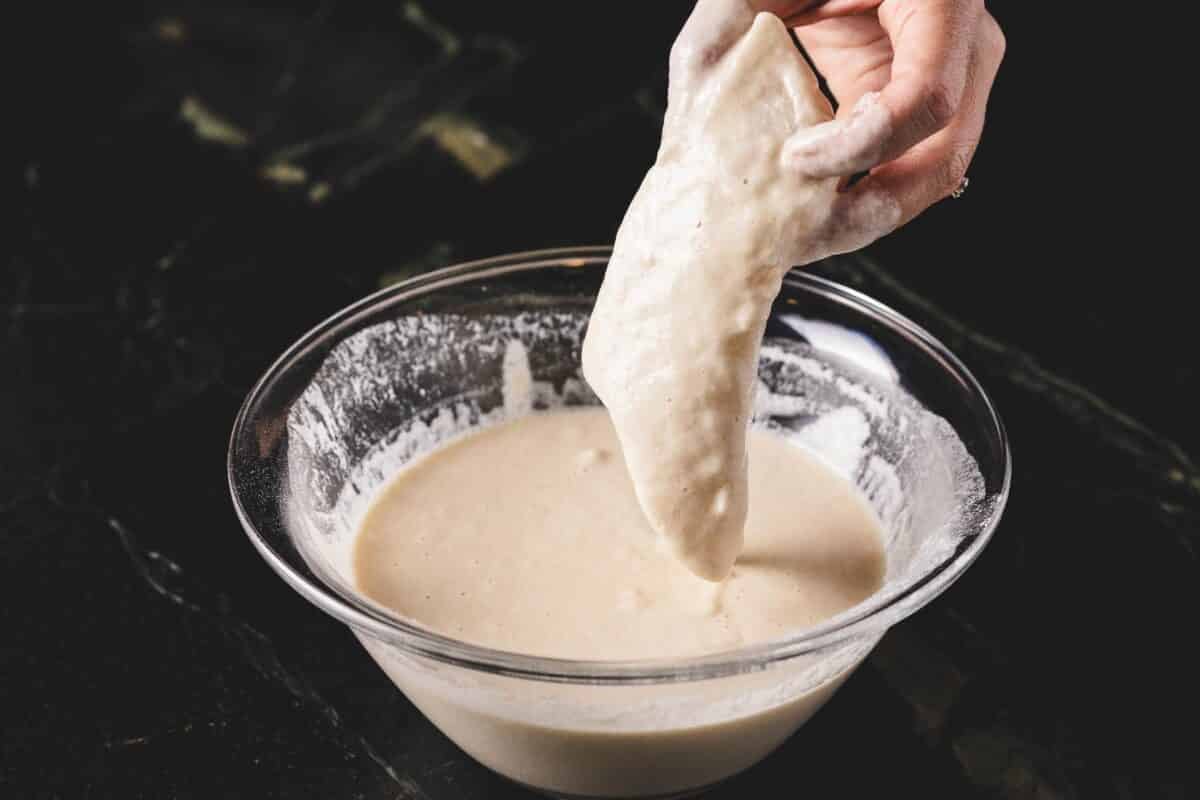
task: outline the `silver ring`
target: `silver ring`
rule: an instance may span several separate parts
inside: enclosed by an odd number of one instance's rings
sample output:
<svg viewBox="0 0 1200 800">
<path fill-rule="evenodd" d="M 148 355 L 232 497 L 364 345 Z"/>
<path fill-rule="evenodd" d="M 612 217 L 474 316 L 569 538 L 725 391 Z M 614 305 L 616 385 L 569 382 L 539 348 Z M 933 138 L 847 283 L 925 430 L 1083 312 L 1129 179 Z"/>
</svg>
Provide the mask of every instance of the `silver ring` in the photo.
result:
<svg viewBox="0 0 1200 800">
<path fill-rule="evenodd" d="M 964 176 L 955 190 L 952 190 L 951 197 L 955 199 L 962 197 L 969 184 L 969 177 Z"/>
</svg>

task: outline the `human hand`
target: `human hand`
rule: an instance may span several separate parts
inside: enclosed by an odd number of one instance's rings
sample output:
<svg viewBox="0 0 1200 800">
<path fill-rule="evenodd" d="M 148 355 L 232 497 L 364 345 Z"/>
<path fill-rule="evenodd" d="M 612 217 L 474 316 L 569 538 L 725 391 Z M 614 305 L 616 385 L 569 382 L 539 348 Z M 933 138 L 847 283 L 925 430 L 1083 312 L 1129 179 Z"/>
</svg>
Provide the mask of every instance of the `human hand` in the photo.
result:
<svg viewBox="0 0 1200 800">
<path fill-rule="evenodd" d="M 781 157 L 805 178 L 820 179 L 870 173 L 838 194 L 827 231 L 821 234 L 823 253 L 844 252 L 861 247 L 916 217 L 932 204 L 960 190 L 982 133 L 986 103 L 1005 49 L 1004 36 L 982 0 L 699 0 L 672 52 L 672 71 L 683 68 L 685 60 L 696 67 L 715 61 L 747 27 L 755 11 L 770 11 L 791 26 L 839 105 L 836 119 L 798 132 L 788 142 Z"/>
<path fill-rule="evenodd" d="M 1005 50 L 1005 37 L 981 0 L 828 0 L 824 2 L 775 2 L 773 8 L 793 29 L 839 104 L 836 120 L 799 133 L 789 141 L 784 157 L 800 172 L 813 178 L 842 177 L 869 171 L 869 175 L 849 189 L 840 200 L 846 209 L 867 197 L 882 195 L 899 205 L 898 225 L 909 221 L 932 204 L 960 190 L 983 131 L 986 103 Z"/>
</svg>

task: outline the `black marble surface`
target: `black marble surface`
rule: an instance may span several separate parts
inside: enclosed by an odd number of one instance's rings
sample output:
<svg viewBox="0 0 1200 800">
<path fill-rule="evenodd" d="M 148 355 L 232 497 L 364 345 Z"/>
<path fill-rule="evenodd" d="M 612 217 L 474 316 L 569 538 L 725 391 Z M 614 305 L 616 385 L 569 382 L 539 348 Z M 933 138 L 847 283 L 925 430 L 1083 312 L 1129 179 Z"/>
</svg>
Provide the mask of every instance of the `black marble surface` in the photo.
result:
<svg viewBox="0 0 1200 800">
<path fill-rule="evenodd" d="M 40 25 L 9 29 L 25 38 L 6 123 L 6 217 L 0 303 L 0 797 L 480 798 L 524 795 L 466 758 L 412 709 L 340 625 L 297 597 L 257 558 L 233 516 L 224 481 L 225 444 L 235 411 L 254 379 L 292 339 L 333 311 L 384 284 L 453 261 L 536 247 L 607 242 L 656 147 L 667 49 L 687 4 L 297 3 L 285 10 L 180 1 L 80 10 L 43 4 Z M 1114 113 L 1107 91 L 1070 52 L 1077 19 L 1044 3 L 995 8 L 1011 42 L 969 191 L 859 256 L 816 267 L 913 315 L 960 354 L 991 392 L 1008 424 L 1017 459 L 1012 503 L 987 553 L 943 598 L 894 630 L 825 710 L 765 763 L 718 790 L 713 796 L 899 796 L 1050 798 L 1194 798 L 1200 478 L 1194 315 L 1183 275 L 1192 265 L 1138 229 L 1137 176 L 1094 156 L 1097 139 L 1137 142 L 1137 114 Z"/>
</svg>

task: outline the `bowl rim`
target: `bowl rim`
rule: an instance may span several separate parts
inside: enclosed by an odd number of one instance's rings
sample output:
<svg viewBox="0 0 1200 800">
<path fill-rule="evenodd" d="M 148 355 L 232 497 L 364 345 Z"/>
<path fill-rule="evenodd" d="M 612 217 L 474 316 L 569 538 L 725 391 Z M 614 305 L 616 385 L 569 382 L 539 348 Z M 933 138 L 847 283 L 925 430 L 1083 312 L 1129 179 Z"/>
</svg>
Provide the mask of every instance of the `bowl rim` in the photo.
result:
<svg viewBox="0 0 1200 800">
<path fill-rule="evenodd" d="M 314 569 L 312 577 L 300 571 L 260 533 L 245 507 L 236 473 L 236 447 L 261 396 L 298 358 L 366 313 L 463 280 L 550 267 L 581 267 L 606 262 L 612 251 L 609 246 L 581 246 L 533 250 L 474 260 L 434 270 L 378 290 L 341 309 L 311 328 L 274 360 L 248 393 L 235 418 L 227 452 L 226 476 L 235 512 L 250 541 L 269 566 L 306 600 L 352 628 L 415 655 L 485 673 L 554 682 L 596 684 L 640 684 L 696 681 L 761 670 L 779 662 L 831 648 L 852 639 L 878 636 L 940 595 L 972 564 L 990 540 L 1007 504 L 1012 478 L 1012 455 L 1005 427 L 990 397 L 960 359 L 923 327 L 878 300 L 840 283 L 795 269 L 788 271 L 783 285 L 815 293 L 867 315 L 910 340 L 962 384 L 984 410 L 1003 465 L 1003 474 L 978 535 L 965 547 L 958 548 L 921 576 L 890 591 L 877 591 L 862 602 L 821 623 L 786 636 L 714 654 L 677 659 L 585 660 L 530 655 L 464 642 L 417 625 L 369 601 L 321 581 Z"/>
</svg>

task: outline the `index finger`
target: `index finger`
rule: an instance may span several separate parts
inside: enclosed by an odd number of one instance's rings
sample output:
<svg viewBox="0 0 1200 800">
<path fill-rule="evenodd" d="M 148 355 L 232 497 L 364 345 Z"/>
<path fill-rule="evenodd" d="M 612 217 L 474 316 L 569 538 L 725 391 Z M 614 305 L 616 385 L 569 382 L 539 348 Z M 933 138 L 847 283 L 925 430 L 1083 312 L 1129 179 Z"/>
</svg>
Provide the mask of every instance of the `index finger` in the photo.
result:
<svg viewBox="0 0 1200 800">
<path fill-rule="evenodd" d="M 891 40 L 894 53 L 890 78 L 882 90 L 864 95 L 849 114 L 797 133 L 786 144 L 784 156 L 798 172 L 816 179 L 853 175 L 894 159 L 946 126 L 955 116 L 964 93 L 974 33 L 983 9 L 982 0 L 883 0 L 878 9 L 880 23 Z"/>
</svg>

